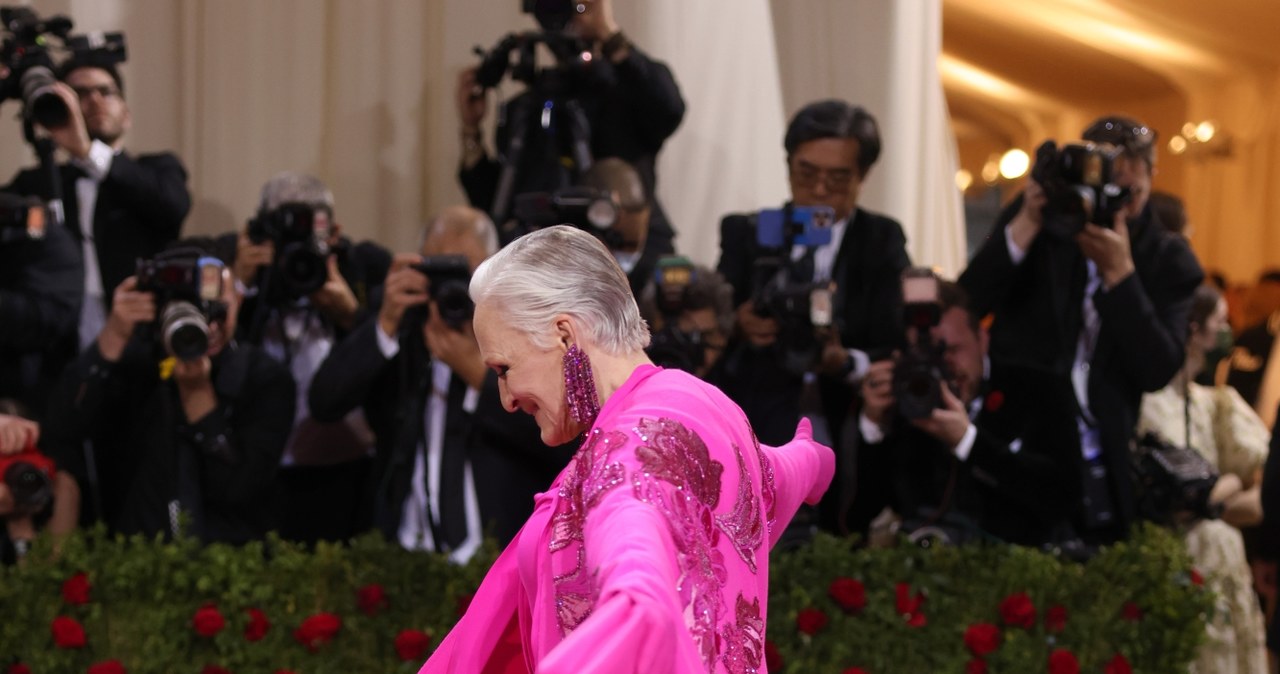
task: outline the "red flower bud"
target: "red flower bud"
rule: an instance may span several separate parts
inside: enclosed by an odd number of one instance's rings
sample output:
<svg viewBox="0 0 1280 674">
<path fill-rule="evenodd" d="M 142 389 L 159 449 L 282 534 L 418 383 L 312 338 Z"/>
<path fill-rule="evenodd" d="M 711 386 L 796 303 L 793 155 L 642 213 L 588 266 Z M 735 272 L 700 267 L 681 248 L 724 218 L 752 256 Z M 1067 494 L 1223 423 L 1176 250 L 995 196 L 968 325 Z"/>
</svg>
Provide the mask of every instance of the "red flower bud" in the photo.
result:
<svg viewBox="0 0 1280 674">
<path fill-rule="evenodd" d="M 63 616 L 58 616 L 51 622 L 51 630 L 55 646 L 66 649 L 85 647 L 87 641 L 83 627 L 75 619 Z"/>
<path fill-rule="evenodd" d="M 813 636 L 820 631 L 827 625 L 829 620 L 827 615 L 819 609 L 809 607 L 799 611 L 796 621 L 798 630 L 803 633 Z"/>
<path fill-rule="evenodd" d="M 858 667 L 850 667 L 843 670 L 842 674 L 868 674 L 866 671 Z"/>
<path fill-rule="evenodd" d="M 426 632 L 420 630 L 404 629 L 395 637 L 394 644 L 396 651 L 402 661 L 422 661 L 431 645 L 432 637 Z"/>
<path fill-rule="evenodd" d="M 1120 653 L 1116 653 L 1113 657 L 1104 667 L 1104 674 L 1132 674 L 1133 670 L 1127 659 Z"/>
<path fill-rule="evenodd" d="M 1001 602 L 999 609 L 1003 622 L 1010 626 L 1025 628 L 1031 628 L 1036 620 L 1036 610 L 1029 596 L 1024 592 L 1019 592 L 1010 595 Z"/>
<path fill-rule="evenodd" d="M 270 628 L 270 623 L 265 613 L 261 610 L 257 608 L 250 608 L 245 610 L 249 616 L 244 633 L 244 637 L 247 641 L 254 642 L 258 641 L 264 638 Z"/>
<path fill-rule="evenodd" d="M 211 638 L 220 632 L 225 626 L 225 620 L 214 604 L 209 603 L 196 610 L 192 620 L 192 626 L 195 632 L 202 637 Z"/>
<path fill-rule="evenodd" d="M 382 609 L 386 608 L 389 604 L 388 600 L 385 595 L 383 587 L 377 584 L 371 584 L 357 589 L 357 604 L 360 611 L 369 616 L 374 616 Z"/>
<path fill-rule="evenodd" d="M 1048 674 L 1079 674 L 1079 664 L 1076 658 L 1072 652 L 1064 648 L 1058 648 L 1051 653 L 1048 660 Z"/>
<path fill-rule="evenodd" d="M 29 666 L 24 663 L 13 663 L 7 670 L 7 674 L 32 674 Z"/>
<path fill-rule="evenodd" d="M 976 656 L 980 658 L 996 650 L 1000 643 L 1001 634 L 999 629 L 994 625 L 986 623 L 976 623 L 968 627 L 963 637 L 966 647 Z"/>
<path fill-rule="evenodd" d="M 829 596 L 846 612 L 857 612 L 862 610 L 866 604 L 864 584 L 854 579 L 841 577 L 834 580 L 829 587 Z"/>
<path fill-rule="evenodd" d="M 70 605 L 82 605 L 90 602 L 90 595 L 91 585 L 86 574 L 82 572 L 78 572 L 65 581 L 62 586 L 62 595 L 65 602 Z"/>
<path fill-rule="evenodd" d="M 984 660 L 975 658 L 966 663 L 965 674 L 986 674 L 987 670 L 987 665 Z"/>
<path fill-rule="evenodd" d="M 1059 633 L 1064 630 L 1068 616 L 1067 610 L 1064 606 L 1058 605 L 1054 605 L 1046 611 L 1044 619 L 1046 632 L 1051 633 Z"/>
<path fill-rule="evenodd" d="M 907 624 L 912 627 L 921 627 L 927 625 L 927 619 L 921 610 L 925 599 L 923 592 L 916 592 L 913 597 L 910 593 L 910 585 L 906 583 L 898 583 L 895 587 L 896 601 L 895 605 L 898 613 L 902 615 Z"/>
<path fill-rule="evenodd" d="M 87 674 L 126 674 L 126 670 L 121 662 L 114 659 L 93 664 L 88 667 Z"/>
<path fill-rule="evenodd" d="M 318 651 L 320 647 L 329 642 L 341 628 L 341 620 L 337 615 L 330 613 L 320 613 L 306 618 L 295 631 L 293 635 L 296 641 L 305 646 L 312 652 Z"/>
<path fill-rule="evenodd" d="M 201 670 L 201 674 L 231 674 L 230 671 L 222 667 L 215 665 L 207 665 Z"/>
<path fill-rule="evenodd" d="M 1132 622 L 1138 622 L 1142 620 L 1143 616 L 1143 611 L 1135 602 L 1127 602 L 1123 605 L 1121 615 L 1124 620 Z"/>
<path fill-rule="evenodd" d="M 1189 573 L 1190 577 L 1190 581 L 1193 585 L 1198 587 L 1203 586 L 1204 580 L 1203 576 L 1199 573 L 1197 569 L 1192 568 Z"/>
<path fill-rule="evenodd" d="M 781 671 L 784 665 L 784 661 L 774 642 L 766 639 L 765 646 L 765 659 L 767 668 L 772 671 Z"/>
</svg>

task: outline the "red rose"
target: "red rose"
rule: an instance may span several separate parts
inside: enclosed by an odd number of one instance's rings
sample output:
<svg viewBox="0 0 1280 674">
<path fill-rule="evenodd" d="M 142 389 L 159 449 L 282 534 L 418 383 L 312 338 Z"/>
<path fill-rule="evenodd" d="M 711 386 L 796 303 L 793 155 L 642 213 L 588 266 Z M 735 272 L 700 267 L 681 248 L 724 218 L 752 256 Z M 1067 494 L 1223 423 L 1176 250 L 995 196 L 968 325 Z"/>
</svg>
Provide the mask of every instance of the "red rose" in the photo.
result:
<svg viewBox="0 0 1280 674">
<path fill-rule="evenodd" d="M 232 674 L 229 670 L 216 665 L 207 665 L 201 670 L 201 674 Z"/>
<path fill-rule="evenodd" d="M 823 629 L 828 624 L 828 616 L 820 610 L 815 608 L 809 607 L 799 611 L 796 621 L 799 631 L 812 636 Z"/>
<path fill-rule="evenodd" d="M 1019 592 L 1008 596 L 1001 603 L 999 609 L 1003 622 L 1007 625 L 1016 627 L 1029 628 L 1033 626 L 1036 620 L 1036 610 L 1029 596 L 1024 592 Z"/>
<path fill-rule="evenodd" d="M 460 617 L 465 614 L 475 597 L 475 593 L 468 593 L 458 597 L 456 601 L 456 607 L 457 615 Z"/>
<path fill-rule="evenodd" d="M 244 632 L 244 637 L 247 641 L 254 642 L 263 639 L 270 628 L 270 623 L 265 613 L 257 608 L 250 608 L 245 610 L 249 615 L 249 619 Z"/>
<path fill-rule="evenodd" d="M 402 661 L 422 661 L 430 647 L 432 638 L 426 632 L 419 630 L 405 629 L 395 637 L 394 644 L 397 653 Z"/>
<path fill-rule="evenodd" d="M 1005 400 L 1002 392 L 998 390 L 994 390 L 987 393 L 984 406 L 988 412 L 997 412 L 1003 405 Z"/>
<path fill-rule="evenodd" d="M 83 627 L 75 619 L 63 616 L 58 616 L 51 622 L 51 629 L 54 642 L 57 647 L 66 649 L 77 648 L 83 648 L 86 644 L 86 637 Z"/>
<path fill-rule="evenodd" d="M 7 670 L 7 674 L 31 674 L 30 667 L 23 663 L 16 663 L 9 666 Z"/>
<path fill-rule="evenodd" d="M 82 605 L 88 603 L 90 599 L 90 595 L 91 585 L 86 574 L 82 572 L 78 572 L 65 581 L 62 586 L 62 595 L 65 602 L 70 605 Z"/>
<path fill-rule="evenodd" d="M 1190 577 L 1190 581 L 1193 585 L 1198 587 L 1203 585 L 1204 581 L 1202 576 L 1197 569 L 1193 568 L 1189 572 Z"/>
<path fill-rule="evenodd" d="M 377 584 L 371 584 L 357 589 L 357 603 L 360 611 L 369 616 L 374 616 L 382 609 L 388 607 L 388 600 L 386 597 L 382 586 Z"/>
<path fill-rule="evenodd" d="M 88 667 L 87 674 L 126 674 L 126 670 L 120 661 L 115 659 L 96 663 Z"/>
<path fill-rule="evenodd" d="M 1079 674 L 1079 663 L 1072 652 L 1064 648 L 1057 648 L 1050 654 L 1048 662 L 1048 674 Z"/>
<path fill-rule="evenodd" d="M 846 612 L 857 612 L 862 610 L 866 605 L 864 584 L 856 580 L 842 577 L 833 581 L 829 588 L 829 596 Z"/>
<path fill-rule="evenodd" d="M 1120 653 L 1116 653 L 1113 657 L 1104 667 L 1104 674 L 1132 674 L 1133 670 L 1128 660 Z"/>
<path fill-rule="evenodd" d="M 850 667 L 843 670 L 842 674 L 869 674 L 864 670 L 857 667 Z"/>
<path fill-rule="evenodd" d="M 319 613 L 305 619 L 293 634 L 296 641 L 305 646 L 312 652 L 316 652 L 323 645 L 331 641 L 341 627 L 341 620 L 337 615 L 330 613 Z"/>
<path fill-rule="evenodd" d="M 1059 633 L 1063 631 L 1068 617 L 1068 613 L 1066 608 L 1060 605 L 1054 605 L 1047 610 L 1044 618 L 1045 626 L 1045 630 L 1050 633 Z"/>
<path fill-rule="evenodd" d="M 192 620 L 192 626 L 195 632 L 202 637 L 211 638 L 220 632 L 225 626 L 225 620 L 214 604 L 209 603 L 196 610 Z"/>
<path fill-rule="evenodd" d="M 984 660 L 975 658 L 966 663 L 965 674 L 986 674 L 987 670 L 987 665 Z"/>
<path fill-rule="evenodd" d="M 996 650 L 1000 643 L 1000 630 L 994 625 L 986 623 L 977 623 L 968 627 L 964 635 L 964 643 L 973 654 L 980 658 Z"/>
<path fill-rule="evenodd" d="M 1143 611 L 1135 602 L 1127 602 L 1123 605 L 1121 615 L 1124 620 L 1134 622 L 1142 621 Z"/>
<path fill-rule="evenodd" d="M 766 639 L 765 646 L 765 658 L 767 669 L 774 671 L 781 671 L 783 667 L 784 663 L 783 659 L 774 642 Z"/>
<path fill-rule="evenodd" d="M 897 612 L 903 616 L 909 626 L 914 627 L 921 627 L 927 624 L 927 619 L 921 609 L 925 599 L 923 592 L 917 592 L 913 597 L 910 593 L 910 586 L 906 583 L 898 583 L 895 587 Z"/>
</svg>

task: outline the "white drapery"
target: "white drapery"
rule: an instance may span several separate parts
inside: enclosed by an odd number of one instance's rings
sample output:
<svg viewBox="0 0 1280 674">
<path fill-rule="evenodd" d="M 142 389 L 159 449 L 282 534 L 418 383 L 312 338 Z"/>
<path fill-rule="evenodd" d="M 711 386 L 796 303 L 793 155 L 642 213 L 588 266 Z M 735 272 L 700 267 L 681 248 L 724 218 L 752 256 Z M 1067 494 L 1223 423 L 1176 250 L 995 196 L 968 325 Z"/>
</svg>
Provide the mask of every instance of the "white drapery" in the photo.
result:
<svg viewBox="0 0 1280 674">
<path fill-rule="evenodd" d="M 514 0 L 43 0 L 31 4 L 41 14 L 66 13 L 78 30 L 123 30 L 128 40 L 130 62 L 123 68 L 134 125 L 125 143 L 132 152 L 173 150 L 187 165 L 195 205 L 185 232 L 214 234 L 237 228 L 253 214 L 260 185 L 280 170 L 316 173 L 335 191 L 337 219 L 355 239 L 370 238 L 398 251 L 417 248 L 422 223 L 438 210 L 463 198 L 454 178 L 459 142 L 453 101 L 456 73 L 477 61 L 472 46 L 490 47 L 503 33 L 533 26 Z M 940 0 L 647 0 L 643 3 L 614 0 L 619 21 L 636 45 L 673 67 L 688 106 L 687 118 L 659 156 L 659 194 L 677 230 L 680 251 L 708 265 L 718 256 L 718 220 L 725 213 L 781 203 L 787 195 L 782 137 L 787 116 L 810 100 L 837 96 L 866 107 L 880 122 L 885 149 L 864 190 L 862 204 L 900 219 L 907 231 L 912 259 L 957 274 L 964 262 L 961 202 L 954 186 L 955 152 L 936 66 L 940 45 Z M 0 131 L 0 177 L 33 162 L 15 122 L 9 132 Z M 5 104 L 11 118 L 17 105 Z"/>
</svg>

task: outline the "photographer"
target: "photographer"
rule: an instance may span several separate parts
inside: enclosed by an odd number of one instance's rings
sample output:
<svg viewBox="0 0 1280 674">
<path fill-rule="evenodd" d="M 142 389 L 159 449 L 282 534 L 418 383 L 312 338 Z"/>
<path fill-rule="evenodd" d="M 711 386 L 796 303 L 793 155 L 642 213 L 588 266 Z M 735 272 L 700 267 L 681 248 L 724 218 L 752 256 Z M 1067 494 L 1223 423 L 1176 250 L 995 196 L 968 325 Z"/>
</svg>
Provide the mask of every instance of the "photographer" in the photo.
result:
<svg viewBox="0 0 1280 674">
<path fill-rule="evenodd" d="M 305 395 L 317 370 L 340 341 L 370 313 L 370 297 L 383 282 L 390 264 L 390 253 L 372 242 L 355 244 L 341 235 L 341 225 L 334 218 L 334 196 L 317 177 L 285 171 L 263 185 L 258 212 L 236 239 L 235 278 L 246 299 L 240 311 L 240 339 L 262 347 L 265 352 L 291 370 L 297 389 L 293 430 L 285 449 L 279 481 L 280 534 L 287 539 L 313 543 L 318 540 L 341 541 L 366 531 L 371 525 L 369 510 L 362 500 L 362 487 L 372 464 L 373 434 L 361 410 L 327 423 L 313 418 Z"/>
<path fill-rule="evenodd" d="M 534 494 L 546 489 L 571 456 L 573 447 L 550 449 L 541 443 L 538 429 L 531 417 L 506 415 L 500 398 L 496 374 L 483 364 L 472 330 L 467 286 L 472 270 L 498 249 L 495 227 L 486 215 L 468 207 L 451 207 L 428 225 L 421 255 L 398 254 L 383 290 L 382 306 L 338 345 L 316 374 L 310 389 L 310 409 L 317 420 L 337 420 L 362 407 L 377 433 L 378 454 L 370 482 L 376 528 L 408 549 L 445 552 L 456 562 L 466 562 L 488 534 L 505 546 L 532 511 Z"/>
<path fill-rule="evenodd" d="M 83 292 L 81 264 L 71 234 L 64 228 L 47 226 L 43 205 L 30 199 L 0 192 L 0 397 L 17 400 L 36 415 L 43 412 L 47 398 L 56 382 L 65 359 L 50 346 L 69 342 L 75 334 L 79 303 Z"/>
<path fill-rule="evenodd" d="M 504 105 L 495 134 L 496 159 L 486 152 L 480 129 L 488 107 L 484 88 L 495 85 L 505 71 L 507 58 L 517 39 L 535 39 L 529 34 L 509 37 L 497 46 L 486 61 L 502 64 L 495 78 L 482 66 L 461 72 L 456 92 L 463 147 L 458 176 L 472 206 L 487 210 L 502 229 L 504 242 L 519 234 L 505 229 L 513 195 L 534 191 L 552 191 L 575 183 L 594 157 L 620 157 L 640 172 L 647 195 L 656 195 L 656 155 L 684 118 L 685 104 L 668 66 L 654 60 L 628 40 L 613 17 L 612 0 L 582 0 L 578 2 L 537 2 L 538 9 L 525 9 L 535 15 L 544 30 L 537 39 L 560 46 L 557 66 L 548 73 L 516 72 L 530 87 Z M 660 205 L 652 199 L 653 219 L 645 250 L 655 255 L 672 252 L 674 232 Z M 576 136 L 568 142 L 586 147 L 572 149 L 558 146 L 565 138 L 546 138 L 534 129 L 547 101 L 563 119 L 556 121 L 557 134 Z M 575 157 L 568 176 L 560 175 L 561 157 L 579 153 L 586 149 L 588 157 Z M 593 54 L 589 62 L 566 62 L 580 57 L 584 50 Z M 503 188 L 504 172 L 511 182 Z"/>
<path fill-rule="evenodd" d="M 1184 515 L 1178 525 L 1196 569 L 1208 579 L 1207 584 L 1217 596 L 1217 606 L 1207 627 L 1208 638 L 1197 654 L 1196 672 L 1263 672 L 1266 666 L 1262 613 L 1253 590 L 1253 576 L 1246 554 L 1245 542 L 1239 527 L 1255 526 L 1262 521 L 1261 480 L 1271 438 L 1266 426 L 1235 389 L 1225 386 L 1215 388 L 1199 385 L 1193 380 L 1206 364 L 1206 356 L 1219 342 L 1219 334 L 1227 329 L 1227 305 L 1219 291 L 1204 284 L 1194 291 L 1189 313 L 1185 364 L 1165 388 L 1143 397 L 1137 432 L 1153 431 L 1176 444 L 1199 452 L 1220 475 L 1208 495 L 1208 505 L 1220 507 L 1220 518 L 1192 518 Z"/>
<path fill-rule="evenodd" d="M 16 414 L 21 406 L 9 400 L 0 399 L 0 516 L 5 526 L 0 528 L 0 564 L 12 564 L 22 560 L 38 530 L 44 529 L 54 536 L 68 535 L 75 527 L 79 516 L 80 492 L 75 480 L 65 471 L 56 469 L 37 449 L 40 437 L 39 424 Z"/>
<path fill-rule="evenodd" d="M 615 220 L 603 237 L 605 243 L 628 278 L 634 295 L 638 298 L 651 279 L 659 253 L 647 247 L 653 210 L 640 174 L 628 163 L 613 156 L 594 163 L 582 178 L 581 185 L 610 195 L 616 212 Z"/>
<path fill-rule="evenodd" d="M 1035 180 L 1001 215 L 994 230 L 959 280 L 971 296 L 975 315 L 994 314 L 991 351 L 993 361 L 1035 368 L 1072 379 L 1077 407 L 1086 500 L 1080 504 L 1076 535 L 1089 543 L 1108 543 L 1125 537 L 1136 513 L 1129 472 L 1129 445 L 1142 393 L 1162 389 L 1183 364 L 1187 312 L 1191 295 L 1204 276 L 1186 241 L 1166 231 L 1147 204 L 1155 160 L 1155 132 L 1135 120 L 1104 116 L 1084 131 L 1084 140 L 1101 145 L 1100 151 L 1116 153 L 1110 161 L 1111 184 L 1129 192 L 1127 200 L 1088 212 L 1071 186 L 1049 195 Z M 1060 156 L 1051 153 L 1036 165 L 1060 166 Z"/>
<path fill-rule="evenodd" d="M 257 348 L 233 341 L 239 299 L 226 266 L 211 256 L 213 241 L 193 239 L 137 266 L 138 273 L 125 279 L 115 290 L 111 312 L 100 335 L 65 372 L 43 429 L 52 456 L 96 496 L 91 515 L 104 520 L 112 531 L 151 535 L 177 533 L 183 512 L 189 519 L 188 532 L 203 541 L 239 543 L 262 538 L 272 526 L 268 505 L 276 471 L 293 416 L 294 386 L 288 371 Z M 84 453 L 85 440 L 92 441 L 93 453 Z"/>
<path fill-rule="evenodd" d="M 795 283 L 832 283 L 830 329 L 816 332 L 806 317 L 799 325 L 782 323 L 753 302 L 757 262 L 764 254 L 751 219 L 743 215 L 728 215 L 721 223 L 719 271 L 734 288 L 738 336 L 723 360 L 722 374 L 714 382 L 745 411 L 762 443 L 785 443 L 802 413 L 825 417 L 835 447 L 839 448 L 839 432 L 854 401 L 854 387 L 869 365 L 868 351 L 894 346 L 900 338 L 900 274 L 910 263 L 901 226 L 891 219 L 857 207 L 861 186 L 881 152 L 877 122 L 863 109 L 838 100 L 824 100 L 807 105 L 792 118 L 785 137 L 792 207 L 823 206 L 835 210 L 829 244 L 782 251 L 790 260 L 788 272 Z M 779 333 L 802 333 L 803 341 L 817 343 L 810 372 L 800 373 L 781 366 L 790 345 L 780 341 Z M 820 403 L 807 402 L 806 389 L 814 389 L 815 371 Z"/>
<path fill-rule="evenodd" d="M 152 257 L 179 236 L 183 221 L 191 208 L 186 172 L 176 155 L 164 153 L 133 156 L 123 149 L 124 137 L 131 127 L 131 117 L 117 63 L 122 57 L 91 50 L 74 54 L 59 67 L 60 81 L 52 87 L 69 112 L 67 124 L 45 130 L 70 161 L 59 166 L 66 225 L 79 244 L 84 269 L 77 344 L 65 348 L 65 360 L 92 343 L 102 329 L 112 306 L 108 290 L 116 288 L 132 271 L 136 259 Z M 5 189 L 23 195 L 51 199 L 49 182 L 38 168 L 22 170 Z"/>
<path fill-rule="evenodd" d="M 709 269 L 693 265 L 685 257 L 669 256 L 659 259 L 656 272 L 638 297 L 641 315 L 650 326 L 651 340 L 646 352 L 656 365 L 681 369 L 706 380 L 722 355 L 733 328 L 734 312 L 732 301 L 733 289 L 719 274 Z"/>
<path fill-rule="evenodd" d="M 1071 512 L 1070 504 L 1079 498 L 1077 482 L 1061 478 L 1076 471 L 1076 440 L 1069 383 L 1064 380 L 1022 368 L 996 366 L 987 359 L 988 334 L 968 307 L 964 292 L 953 283 L 938 283 L 934 301 L 908 304 L 908 313 L 926 311 L 932 318 L 908 329 L 907 346 L 901 357 L 877 363 L 861 381 L 862 409 L 845 433 L 857 436 L 854 460 L 843 465 L 820 507 L 823 526 L 834 532 L 868 534 L 872 520 L 888 505 L 902 518 L 901 531 L 907 535 L 935 537 L 954 544 L 993 538 L 1024 545 L 1044 544 L 1052 527 Z M 912 355 L 929 363 L 926 383 L 909 380 L 922 374 L 910 366 Z M 913 331 L 927 329 L 927 337 Z"/>
</svg>

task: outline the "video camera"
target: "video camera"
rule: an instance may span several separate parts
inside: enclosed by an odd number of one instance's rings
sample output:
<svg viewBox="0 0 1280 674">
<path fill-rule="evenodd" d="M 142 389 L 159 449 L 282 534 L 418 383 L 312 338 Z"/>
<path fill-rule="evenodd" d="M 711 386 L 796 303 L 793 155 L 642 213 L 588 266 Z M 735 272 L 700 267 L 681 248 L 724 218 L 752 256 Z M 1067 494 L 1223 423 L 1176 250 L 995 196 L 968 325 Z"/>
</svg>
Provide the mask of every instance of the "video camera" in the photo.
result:
<svg viewBox="0 0 1280 674">
<path fill-rule="evenodd" d="M 187 361 L 200 359 L 208 352 L 209 322 L 225 319 L 227 308 L 223 300 L 223 283 L 222 272 L 225 266 L 220 259 L 206 256 L 196 249 L 176 249 L 163 253 L 152 260 L 140 260 L 137 265 L 137 287 L 140 292 L 153 292 L 158 312 L 155 334 L 168 355 Z"/>
<path fill-rule="evenodd" d="M 0 478 L 10 491 L 14 502 L 14 515 L 33 515 L 45 509 L 53 499 L 52 482 L 56 464 L 49 458 L 40 453 L 34 446 L 29 446 L 20 452 L 9 455 L 0 455 Z"/>
<path fill-rule="evenodd" d="M 1088 223 L 1109 228 L 1113 226 L 1115 214 L 1127 204 L 1131 195 L 1128 188 L 1117 185 L 1113 181 L 1115 159 L 1123 152 L 1122 148 L 1085 142 L 1065 144 L 1060 148 L 1050 139 L 1039 146 L 1031 173 L 1032 178 L 1043 187 L 1047 202 L 1043 210 L 1045 229 L 1063 237 L 1075 236 Z"/>
<path fill-rule="evenodd" d="M 1210 504 L 1209 496 L 1219 477 L 1218 471 L 1195 449 L 1177 446 L 1155 433 L 1149 432 L 1135 439 L 1131 453 L 1131 472 L 1137 493 L 1138 512 L 1146 519 L 1166 525 L 1173 525 L 1179 514 L 1188 514 L 1197 519 L 1213 519 L 1221 516 L 1222 504 Z"/>
<path fill-rule="evenodd" d="M 488 52 L 477 46 L 474 50 L 482 59 L 476 75 L 476 84 L 485 89 L 497 86 L 510 70 L 513 79 L 544 90 L 565 93 L 572 89 L 578 76 L 591 63 L 589 44 L 567 33 L 566 29 L 574 16 L 585 11 L 585 4 L 571 0 L 522 0 L 522 11 L 535 17 L 542 30 L 507 34 Z M 538 69 L 535 48 L 540 44 L 545 45 L 557 61 L 555 67 Z M 518 54 L 516 62 L 512 64 L 510 55 L 514 52 Z"/>
<path fill-rule="evenodd" d="M 248 222 L 247 234 L 256 245 L 269 241 L 273 243 L 275 251 L 272 265 L 266 272 L 270 277 L 270 295 L 267 302 L 289 302 L 306 296 L 322 288 L 328 277 L 329 240 L 332 216 L 328 208 L 291 201 L 259 214 Z"/>
<path fill-rule="evenodd" d="M 902 281 L 904 308 L 904 325 L 907 333 L 906 346 L 894 367 L 892 388 L 899 415 L 907 419 L 928 418 L 934 409 L 942 408 L 942 386 L 947 385 L 947 369 L 943 357 L 947 344 L 933 341 L 932 329 L 941 323 L 941 307 L 937 277 L 928 268 L 912 268 L 904 272 Z"/>
<path fill-rule="evenodd" d="M 473 319 L 475 307 L 469 295 L 469 287 L 471 276 L 469 262 L 465 256 L 457 255 L 428 256 L 411 267 L 426 276 L 429 283 L 428 293 L 431 301 L 435 302 L 439 316 L 449 327 L 456 331 L 462 331 L 464 324 Z M 423 315 L 415 322 L 422 323 L 427 316 Z"/>
<path fill-rule="evenodd" d="M 561 224 L 568 224 L 595 235 L 611 250 L 621 245 L 620 236 L 613 228 L 618 218 L 618 209 L 608 191 L 587 187 L 576 186 L 563 188 L 553 192 L 533 192 L 516 195 L 513 215 L 519 226 L 525 232 Z"/>
<path fill-rule="evenodd" d="M 105 66 L 111 66 L 125 61 L 127 56 L 123 34 L 118 32 L 71 36 L 72 21 L 63 15 L 40 19 L 30 7 L 19 6 L 0 7 L 0 18 L 5 36 L 0 48 L 0 64 L 8 68 L 8 73 L 0 81 L 0 101 L 14 99 L 23 101 L 25 119 L 49 129 L 60 128 L 69 122 L 71 112 L 52 88 L 56 80 L 53 55 L 58 52 L 70 52 L 71 58 Z"/>
<path fill-rule="evenodd" d="M 44 206 L 38 198 L 21 196 L 5 192 L 0 192 L 0 245 L 18 241 L 39 240 L 45 236 L 46 215 Z"/>
<path fill-rule="evenodd" d="M 677 368 L 696 375 L 706 364 L 706 352 L 701 333 L 681 331 L 678 320 L 687 308 L 689 289 L 697 278 L 697 272 L 690 260 L 682 256 L 666 256 L 658 260 L 654 274 L 654 301 L 663 320 L 663 328 L 653 332 L 646 352 L 652 361 L 659 366 Z"/>
</svg>

